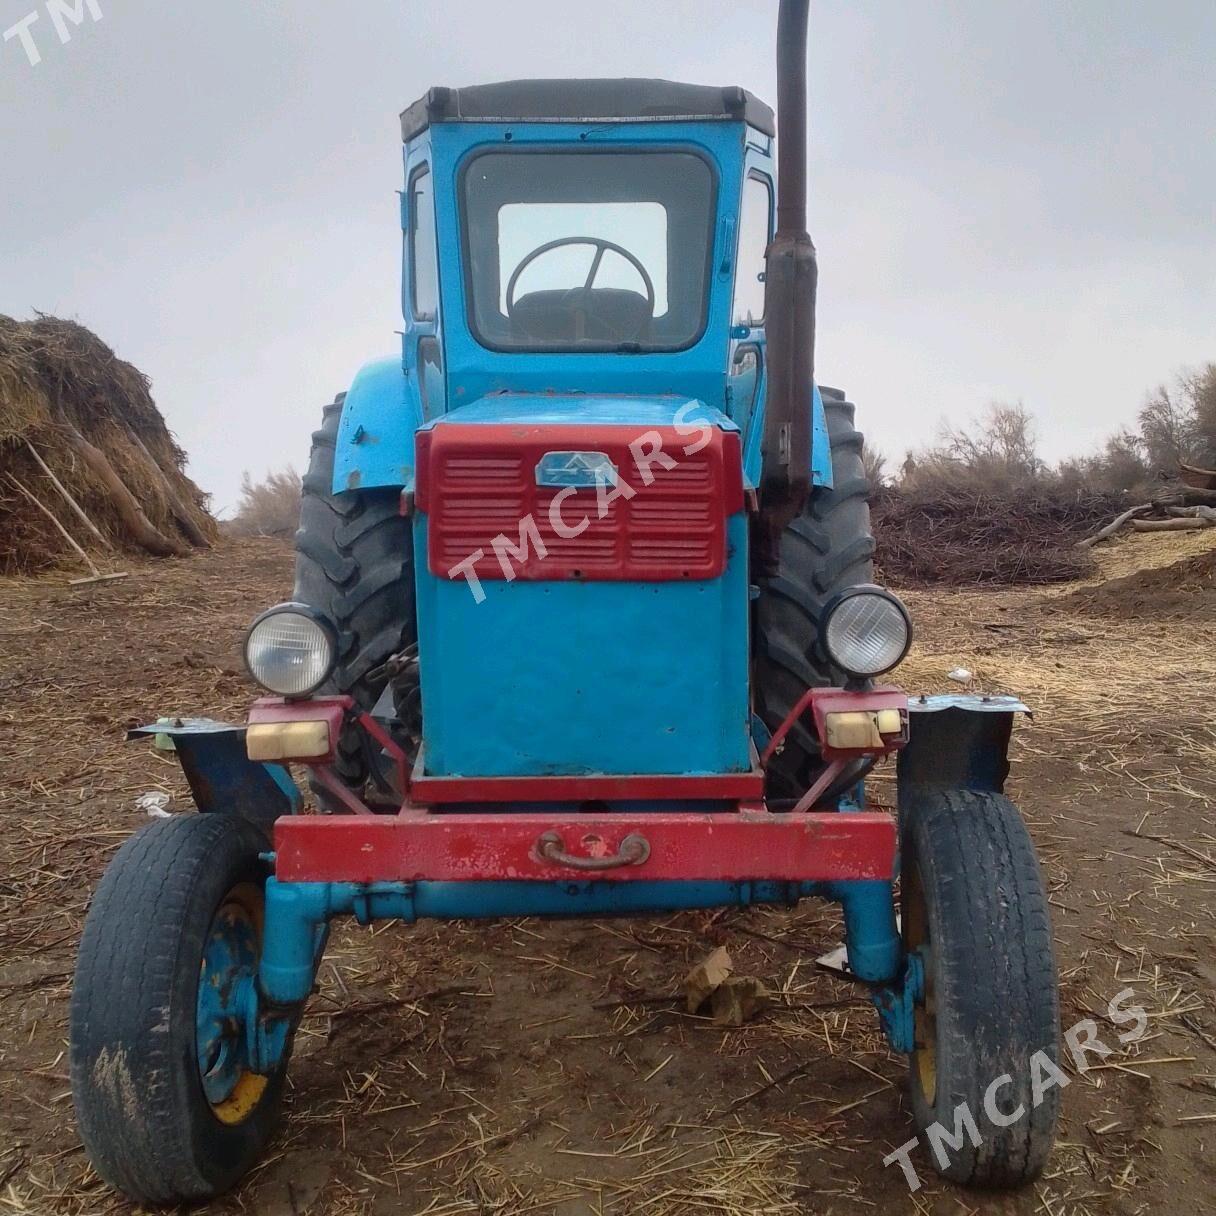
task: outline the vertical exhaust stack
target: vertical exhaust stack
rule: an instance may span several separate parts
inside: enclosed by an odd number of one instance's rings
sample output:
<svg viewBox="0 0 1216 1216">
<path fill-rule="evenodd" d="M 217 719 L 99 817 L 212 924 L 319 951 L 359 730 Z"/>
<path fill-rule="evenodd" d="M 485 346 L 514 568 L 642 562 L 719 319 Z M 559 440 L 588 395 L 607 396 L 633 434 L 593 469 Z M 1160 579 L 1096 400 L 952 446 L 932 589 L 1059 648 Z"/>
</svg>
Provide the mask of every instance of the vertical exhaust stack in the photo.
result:
<svg viewBox="0 0 1216 1216">
<path fill-rule="evenodd" d="M 777 45 L 778 136 L 777 231 L 766 253 L 765 311 L 768 354 L 768 386 L 762 442 L 762 468 L 759 488 L 760 520 L 757 553 L 760 576 L 769 577 L 776 573 L 781 533 L 801 509 L 810 490 L 811 399 L 814 364 L 815 310 L 817 267 L 815 248 L 807 231 L 806 206 L 807 89 L 807 35 L 809 0 L 780 0 Z"/>
</svg>

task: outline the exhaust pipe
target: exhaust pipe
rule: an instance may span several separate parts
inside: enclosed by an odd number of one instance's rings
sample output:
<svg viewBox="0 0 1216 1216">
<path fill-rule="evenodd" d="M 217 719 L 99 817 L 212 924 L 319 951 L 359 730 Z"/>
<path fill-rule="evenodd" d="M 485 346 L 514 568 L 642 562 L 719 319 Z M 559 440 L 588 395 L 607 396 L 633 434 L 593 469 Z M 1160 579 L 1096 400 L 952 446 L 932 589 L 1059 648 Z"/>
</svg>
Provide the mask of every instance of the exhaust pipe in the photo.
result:
<svg viewBox="0 0 1216 1216">
<path fill-rule="evenodd" d="M 780 0 L 777 38 L 778 146 L 777 231 L 766 252 L 765 302 L 768 385 L 762 441 L 762 468 L 759 488 L 760 520 L 757 552 L 758 574 L 771 578 L 777 571 L 781 533 L 802 508 L 810 490 L 811 399 L 814 364 L 815 310 L 817 267 L 815 248 L 807 231 L 806 192 L 807 101 L 807 36 L 809 0 Z"/>
</svg>

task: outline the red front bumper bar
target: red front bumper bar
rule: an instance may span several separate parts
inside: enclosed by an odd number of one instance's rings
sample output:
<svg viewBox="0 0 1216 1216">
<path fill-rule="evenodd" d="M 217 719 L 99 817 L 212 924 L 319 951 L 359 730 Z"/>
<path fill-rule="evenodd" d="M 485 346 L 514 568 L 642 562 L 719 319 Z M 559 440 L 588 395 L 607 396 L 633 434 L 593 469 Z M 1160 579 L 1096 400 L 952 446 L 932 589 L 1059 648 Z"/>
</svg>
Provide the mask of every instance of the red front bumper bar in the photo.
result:
<svg viewBox="0 0 1216 1216">
<path fill-rule="evenodd" d="M 276 875 L 282 881 L 343 881 L 580 880 L 597 876 L 613 880 L 760 880 L 821 881 L 892 878 L 896 848 L 894 816 L 883 812 L 776 814 L 765 811 L 663 812 L 643 813 L 405 813 L 398 815 L 317 816 L 283 817 L 275 824 Z"/>
</svg>

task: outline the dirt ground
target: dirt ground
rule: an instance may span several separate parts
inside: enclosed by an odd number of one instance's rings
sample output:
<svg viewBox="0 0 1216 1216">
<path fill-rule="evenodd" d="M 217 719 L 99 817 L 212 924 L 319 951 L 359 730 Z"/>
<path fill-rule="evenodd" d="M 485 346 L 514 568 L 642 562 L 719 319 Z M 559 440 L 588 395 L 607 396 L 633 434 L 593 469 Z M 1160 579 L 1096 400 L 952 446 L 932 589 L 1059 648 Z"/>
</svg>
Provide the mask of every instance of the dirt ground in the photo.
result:
<svg viewBox="0 0 1216 1216">
<path fill-rule="evenodd" d="M 1067 1086 L 1059 1144 L 1044 1179 L 1012 1197 L 977 1194 L 938 1183 L 918 1156 L 925 1187 L 914 1195 L 882 1157 L 911 1136 L 901 1060 L 884 1049 L 873 1013 L 855 991 L 812 965 L 840 936 L 831 908 L 685 914 L 654 921 L 395 926 L 337 932 L 296 1046 L 285 1126 L 265 1162 L 239 1191 L 206 1210 L 279 1216 L 314 1214 L 732 1214 L 884 1212 L 1024 1214 L 1216 1212 L 1216 617 L 1165 618 L 1070 600 L 1067 586 L 1052 591 L 920 592 L 908 596 L 920 634 L 901 678 L 912 691 L 945 689 L 950 668 L 969 667 L 975 688 L 1018 690 L 1038 712 L 1018 730 L 1012 793 L 1022 804 L 1045 863 L 1055 917 L 1065 1025 L 1091 1015 L 1114 1044 L 1106 1001 L 1129 985 L 1150 1015 L 1150 1033 Z M 126 725 L 177 711 L 237 717 L 252 694 L 237 655 L 247 620 L 289 588 L 291 557 L 284 541 L 234 541 L 193 560 L 132 565 L 129 580 L 89 590 L 68 590 L 64 575 L 0 587 L 0 1212 L 120 1213 L 132 1210 L 90 1173 L 74 1130 L 66 1061 L 67 996 L 79 928 L 89 892 L 113 850 L 145 821 L 138 796 L 161 789 L 186 811 L 185 786 L 172 760 L 122 739 Z M 741 1030 L 686 1016 L 669 998 L 689 965 L 717 943 L 729 946 L 740 972 L 759 976 L 779 993 L 773 1011 Z M 1100 556 L 1106 580 L 1184 559 L 1211 547 L 1210 537 L 1131 537 Z"/>
</svg>

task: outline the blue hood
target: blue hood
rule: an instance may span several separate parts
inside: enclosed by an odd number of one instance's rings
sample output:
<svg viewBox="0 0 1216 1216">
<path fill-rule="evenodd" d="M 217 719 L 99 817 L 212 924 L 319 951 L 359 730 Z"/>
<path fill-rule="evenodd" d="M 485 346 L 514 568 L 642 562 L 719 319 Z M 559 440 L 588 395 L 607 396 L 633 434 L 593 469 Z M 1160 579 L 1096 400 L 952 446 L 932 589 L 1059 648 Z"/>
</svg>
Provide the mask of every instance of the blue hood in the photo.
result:
<svg viewBox="0 0 1216 1216">
<path fill-rule="evenodd" d="M 738 427 L 727 415 L 694 399 L 679 395 L 614 395 L 519 393 L 501 393 L 485 397 L 451 410 L 440 418 L 428 422 L 422 429 L 444 424 L 555 425 L 620 425 L 642 427 L 671 426 L 678 422 L 688 425 L 702 423 L 727 431 L 737 431 Z"/>
</svg>

